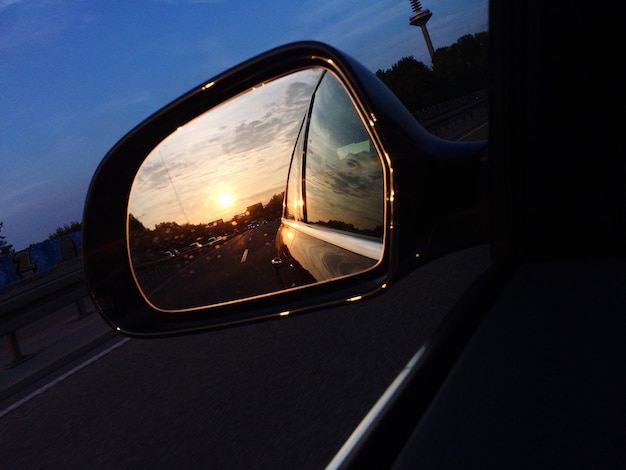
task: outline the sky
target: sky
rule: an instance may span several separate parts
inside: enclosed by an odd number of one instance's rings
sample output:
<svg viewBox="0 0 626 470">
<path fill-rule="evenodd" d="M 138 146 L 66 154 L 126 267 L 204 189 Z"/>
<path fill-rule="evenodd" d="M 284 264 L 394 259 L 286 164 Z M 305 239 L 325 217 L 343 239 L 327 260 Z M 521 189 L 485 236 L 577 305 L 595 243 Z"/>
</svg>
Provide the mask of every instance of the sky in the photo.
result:
<svg viewBox="0 0 626 470">
<path fill-rule="evenodd" d="M 323 74 L 320 68 L 297 72 L 268 83 L 212 109 L 180 128 L 156 146 L 144 162 L 135 179 L 129 203 L 129 212 L 149 230 L 164 222 L 189 223 L 194 225 L 207 224 L 221 219 L 224 223 L 245 212 L 247 208 L 259 203 L 266 205 L 272 197 L 284 191 L 292 151 L 305 113 L 316 85 Z"/>
<path fill-rule="evenodd" d="M 267 50 L 293 41 L 314 40 L 325 42 L 353 56 L 372 71 L 389 68 L 402 57 L 412 56 L 430 67 L 430 57 L 420 29 L 408 24 L 412 12 L 409 0 L 280 0 L 260 2 L 249 0 L 131 0 L 122 2 L 77 0 L 0 0 L 0 220 L 3 224 L 0 234 L 18 251 L 48 238 L 58 227 L 82 220 L 84 203 L 91 178 L 103 156 L 131 128 L 174 99 L 225 70 Z M 433 14 L 427 25 L 434 48 L 449 46 L 462 36 L 488 30 L 488 0 L 421 0 L 421 6 Z"/>
</svg>

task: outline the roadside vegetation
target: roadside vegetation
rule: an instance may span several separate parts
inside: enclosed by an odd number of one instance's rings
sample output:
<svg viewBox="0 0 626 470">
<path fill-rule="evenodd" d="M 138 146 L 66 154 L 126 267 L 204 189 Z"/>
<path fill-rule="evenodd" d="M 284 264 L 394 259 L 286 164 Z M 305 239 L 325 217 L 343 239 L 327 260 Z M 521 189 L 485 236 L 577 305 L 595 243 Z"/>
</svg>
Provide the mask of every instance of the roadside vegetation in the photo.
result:
<svg viewBox="0 0 626 470">
<path fill-rule="evenodd" d="M 434 52 L 432 68 L 410 56 L 402 58 L 387 70 L 377 70 L 376 74 L 396 95 L 413 114 L 421 109 L 468 94 L 487 87 L 488 73 L 488 31 L 475 34 L 463 36 L 450 46 L 439 48 Z"/>
</svg>

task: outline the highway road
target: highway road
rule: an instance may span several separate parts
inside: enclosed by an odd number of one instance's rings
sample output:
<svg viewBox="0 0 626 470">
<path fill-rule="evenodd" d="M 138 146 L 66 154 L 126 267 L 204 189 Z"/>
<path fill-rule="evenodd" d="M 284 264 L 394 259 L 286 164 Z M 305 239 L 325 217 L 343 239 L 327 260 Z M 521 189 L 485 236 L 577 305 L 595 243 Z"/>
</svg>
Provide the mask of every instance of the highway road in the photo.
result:
<svg viewBox="0 0 626 470">
<path fill-rule="evenodd" d="M 275 244 L 276 234 L 280 223 L 279 219 L 271 221 L 210 246 L 206 245 L 189 253 L 161 261 L 158 263 L 175 265 L 173 269 L 165 270 L 157 286 L 149 289 L 144 289 L 147 296 L 155 306 L 168 310 L 190 308 L 244 298 L 284 289 L 288 287 L 284 270 L 277 270 L 270 261 L 277 256 Z M 145 283 L 149 285 L 155 284 L 153 277 L 150 283 Z M 143 285 L 141 276 L 138 281 Z"/>
<path fill-rule="evenodd" d="M 489 264 L 486 246 L 454 254 L 418 269 L 386 293 L 364 302 L 252 325 L 191 336 L 153 340 L 117 338 L 103 348 L 119 346 L 1 418 L 2 470 L 32 468 L 273 468 L 323 469 L 466 287 Z"/>
<path fill-rule="evenodd" d="M 385 293 L 362 302 L 251 325 L 190 336 L 152 340 L 128 339 L 120 336 L 56 374 L 64 380 L 51 379 L 39 385 L 41 393 L 0 418 L 0 466 L 3 470 L 42 468 L 82 469 L 87 468 L 272 468 L 323 469 L 372 406 L 470 284 L 489 264 L 488 247 L 481 246 L 446 256 L 413 272 Z"/>
</svg>

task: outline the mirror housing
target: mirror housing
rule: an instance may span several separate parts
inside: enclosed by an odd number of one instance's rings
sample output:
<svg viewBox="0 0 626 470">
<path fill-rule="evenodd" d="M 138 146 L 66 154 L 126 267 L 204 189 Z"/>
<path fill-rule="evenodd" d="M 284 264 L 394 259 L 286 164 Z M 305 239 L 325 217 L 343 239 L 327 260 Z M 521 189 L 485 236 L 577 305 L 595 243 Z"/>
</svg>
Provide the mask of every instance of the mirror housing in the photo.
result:
<svg viewBox="0 0 626 470">
<path fill-rule="evenodd" d="M 470 214 L 470 226 L 475 227 L 475 212 L 486 192 L 485 141 L 455 142 L 438 138 L 427 132 L 386 86 L 370 71 L 349 56 L 325 44 L 316 42 L 298 42 L 271 50 L 223 73 L 190 91 L 154 114 L 126 134 L 106 155 L 94 175 L 87 196 L 83 218 L 83 249 L 85 276 L 94 301 L 105 320 L 115 329 L 129 336 L 154 337 L 195 332 L 284 316 L 320 307 L 362 299 L 386 289 L 395 279 L 416 266 L 436 257 L 485 240 L 481 229 L 478 238 L 455 222 Z M 216 306 L 202 306 L 175 313 L 160 310 L 148 302 L 137 285 L 129 253 L 128 238 L 128 208 L 134 179 L 147 156 L 162 141 L 195 118 L 227 101 L 260 85 L 291 73 L 314 67 L 320 67 L 329 71 L 341 82 L 362 118 L 369 126 L 369 132 L 382 157 L 385 177 L 385 221 L 382 257 L 375 267 L 351 276 Z"/>
</svg>

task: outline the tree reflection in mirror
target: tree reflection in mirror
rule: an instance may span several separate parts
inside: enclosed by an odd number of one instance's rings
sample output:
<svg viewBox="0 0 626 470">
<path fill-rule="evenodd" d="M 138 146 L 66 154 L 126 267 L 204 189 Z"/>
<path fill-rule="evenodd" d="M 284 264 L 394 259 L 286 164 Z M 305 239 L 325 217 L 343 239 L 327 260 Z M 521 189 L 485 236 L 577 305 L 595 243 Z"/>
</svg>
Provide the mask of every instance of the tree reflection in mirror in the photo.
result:
<svg viewBox="0 0 626 470">
<path fill-rule="evenodd" d="M 194 119 L 161 142 L 147 157 L 133 182 L 128 209 L 128 244 L 134 276 L 145 299 L 156 308 L 165 311 L 181 311 L 239 301 L 359 273 L 374 267 L 382 257 L 385 197 L 383 164 L 365 125 L 345 89 L 332 74 L 319 67 L 294 73 L 264 84 L 234 98 Z"/>
</svg>

